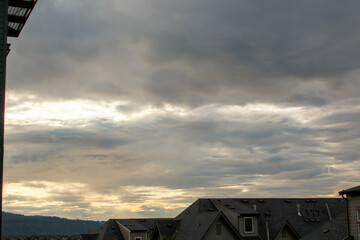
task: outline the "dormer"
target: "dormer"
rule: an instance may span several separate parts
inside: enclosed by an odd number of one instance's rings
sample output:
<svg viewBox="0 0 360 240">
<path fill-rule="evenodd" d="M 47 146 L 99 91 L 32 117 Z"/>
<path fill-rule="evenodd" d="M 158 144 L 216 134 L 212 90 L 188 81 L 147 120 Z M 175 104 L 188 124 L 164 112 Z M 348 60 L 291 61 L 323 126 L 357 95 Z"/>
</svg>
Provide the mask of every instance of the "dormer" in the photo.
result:
<svg viewBox="0 0 360 240">
<path fill-rule="evenodd" d="M 258 217 L 260 213 L 256 209 L 253 205 L 250 205 L 238 200 L 228 199 L 219 199 L 212 201 L 216 208 L 222 211 L 227 217 L 231 221 L 232 225 L 236 228 L 240 235 L 244 237 L 253 237 L 259 235 L 259 222 Z"/>
<path fill-rule="evenodd" d="M 250 214 L 252 215 L 240 215 L 239 218 L 239 227 L 238 225 L 240 235 L 244 237 L 248 237 L 257 236 L 259 235 L 259 227 L 258 215 Z"/>
<path fill-rule="evenodd" d="M 291 225 L 289 221 L 286 220 L 282 226 L 279 231 L 276 235 L 275 240 L 295 240 L 300 239 L 300 235 L 296 232 L 295 228 Z"/>
<path fill-rule="evenodd" d="M 137 219 L 120 219 L 116 221 L 116 222 L 120 231 L 121 231 L 122 235 L 125 240 L 147 240 L 147 228 L 140 224 Z"/>
</svg>

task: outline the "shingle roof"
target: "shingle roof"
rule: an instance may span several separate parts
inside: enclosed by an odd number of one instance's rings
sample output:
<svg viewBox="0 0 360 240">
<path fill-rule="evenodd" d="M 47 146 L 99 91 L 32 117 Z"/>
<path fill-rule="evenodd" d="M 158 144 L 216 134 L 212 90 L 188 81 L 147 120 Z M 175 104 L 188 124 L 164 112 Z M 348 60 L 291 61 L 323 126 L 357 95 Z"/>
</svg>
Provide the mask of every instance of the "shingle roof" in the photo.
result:
<svg viewBox="0 0 360 240">
<path fill-rule="evenodd" d="M 102 226 L 101 226 L 99 234 L 97 240 L 104 240 L 113 239 L 124 240 L 116 221 L 114 219 L 110 219 Z"/>
<path fill-rule="evenodd" d="M 112 239 L 117 234 L 123 240 L 117 223 L 121 224 L 131 231 L 146 231 L 150 237 L 157 221 L 157 228 L 163 236 L 173 236 L 176 230 L 178 239 L 201 239 L 207 232 L 214 222 L 221 217 L 230 225 L 229 216 L 225 214 L 232 211 L 240 216 L 253 215 L 258 217 L 259 229 L 259 237 L 242 237 L 242 239 L 268 239 L 267 232 L 269 232 L 269 238 L 272 240 L 280 233 L 284 226 L 288 226 L 297 236 L 306 240 L 312 240 L 325 234 L 321 231 L 328 228 L 333 234 L 326 234 L 327 238 L 337 240 L 346 232 L 346 221 L 340 222 L 344 219 L 345 205 L 345 200 L 341 198 L 266 198 L 262 199 L 254 198 L 237 198 L 233 199 L 198 199 L 175 218 L 145 219 L 111 219 L 100 228 L 99 236 L 98 240 Z M 168 227 L 168 222 L 172 227 Z M 232 229 L 237 226 L 231 226 Z"/>
<path fill-rule="evenodd" d="M 354 187 L 344 190 L 340 191 L 339 194 L 341 195 L 351 193 L 360 193 L 360 185 L 355 187 Z"/>
<path fill-rule="evenodd" d="M 217 216 L 213 221 L 212 223 L 206 232 L 203 236 L 203 237 L 207 236 L 207 232 L 212 230 L 210 230 L 211 225 L 215 226 L 214 225 L 215 223 L 217 224 L 219 220 L 221 224 L 224 224 L 224 222 L 226 226 L 229 227 L 231 234 L 237 239 L 241 240 L 243 239 L 237 229 L 232 225 L 230 221 L 222 211 L 220 211 Z M 256 238 L 256 240 L 261 240 L 257 238 Z M 201 239 L 203 239 L 202 237 Z"/>
<path fill-rule="evenodd" d="M 242 237 L 243 240 L 260 240 L 262 239 L 257 236 L 252 236 L 250 237 Z"/>
<path fill-rule="evenodd" d="M 293 235 L 296 239 L 299 239 L 300 237 L 296 230 L 291 224 L 290 222 L 286 220 L 281 228 L 279 229 L 278 233 L 277 233 L 275 238 L 278 239 L 280 235 L 281 233 L 282 235 L 282 231 L 286 230 L 290 232 L 292 236 Z"/>
<path fill-rule="evenodd" d="M 299 236 L 303 236 L 314 229 L 329 221 L 330 219 L 327 208 L 328 208 L 333 218 L 345 211 L 345 201 L 340 198 L 293 198 L 289 199 L 277 198 L 267 199 L 247 198 L 245 199 L 232 199 L 233 201 L 237 201 L 238 203 L 248 207 L 254 207 L 256 204 L 256 211 L 261 214 L 259 216 L 259 231 L 260 235 L 263 239 L 267 239 L 266 232 L 267 232 L 266 225 L 268 222 L 270 239 L 274 239 L 281 229 L 287 220 L 295 229 Z M 298 215 L 298 205 L 300 208 L 300 212 L 301 216 Z M 221 199 L 220 203 L 224 202 Z M 232 210 L 236 211 L 236 208 Z M 222 205 L 228 207 L 230 206 Z"/>
<path fill-rule="evenodd" d="M 214 199 L 211 201 L 215 201 L 218 203 L 240 214 L 241 215 L 258 215 L 260 214 L 258 211 L 254 210 L 253 206 L 251 206 L 247 204 L 246 205 L 236 200 L 232 199 Z"/>
<path fill-rule="evenodd" d="M 147 231 L 147 234 L 149 238 L 151 235 L 156 221 L 161 220 L 169 220 L 169 218 L 147 218 L 145 219 L 110 219 L 96 231 L 95 232 L 91 232 L 93 234 L 98 234 L 98 236 L 97 240 L 104 240 L 113 239 L 116 235 L 118 240 L 123 240 L 124 238 L 122 235 L 120 230 L 118 224 L 120 224 L 125 227 L 129 230 L 133 232 L 140 231 Z M 88 234 L 90 234 L 90 233 L 89 231 Z"/>
<path fill-rule="evenodd" d="M 117 219 L 116 221 L 128 229 L 128 230 L 133 231 L 147 231 L 147 228 L 141 224 L 140 219 Z M 154 221 L 153 222 L 154 224 Z"/>
<path fill-rule="evenodd" d="M 206 199 L 198 199 L 175 218 L 177 220 L 181 220 L 181 226 L 179 230 L 179 239 L 199 239 L 203 236 L 219 213 L 210 201 Z"/>
<path fill-rule="evenodd" d="M 301 240 L 310 240 L 335 239 L 337 240 L 346 239 L 347 235 L 346 214 L 344 211 L 331 221 L 329 221 L 310 232 L 300 239 Z"/>
<path fill-rule="evenodd" d="M 156 221 L 156 225 L 162 237 L 164 237 L 168 239 L 170 239 L 174 238 L 177 233 L 178 228 L 179 226 L 180 220 L 176 220 L 173 219 L 169 220 L 160 220 Z"/>
<path fill-rule="evenodd" d="M 226 220 L 226 217 L 221 212 L 217 210 L 213 203 L 208 199 L 199 199 L 196 201 L 181 213 L 174 219 L 180 220 L 178 239 L 185 239 L 200 240 L 206 233 L 209 229 L 212 224 L 221 216 Z M 235 229 L 228 222 L 230 228 Z M 235 230 L 234 234 L 239 234 Z"/>
<path fill-rule="evenodd" d="M 150 239 L 150 235 L 151 236 L 154 229 L 155 223 L 156 222 L 162 220 L 170 220 L 174 218 L 147 218 L 143 219 L 116 219 L 116 221 L 120 223 L 131 231 L 144 231 L 144 228 L 147 232 L 148 239 Z"/>
</svg>

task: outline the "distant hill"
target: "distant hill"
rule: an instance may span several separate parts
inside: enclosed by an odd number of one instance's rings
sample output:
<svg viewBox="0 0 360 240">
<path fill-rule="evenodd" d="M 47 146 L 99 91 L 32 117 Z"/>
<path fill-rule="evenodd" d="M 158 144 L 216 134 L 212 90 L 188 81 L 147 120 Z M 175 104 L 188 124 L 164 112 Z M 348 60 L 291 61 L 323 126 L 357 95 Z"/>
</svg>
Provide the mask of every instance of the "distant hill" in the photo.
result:
<svg viewBox="0 0 360 240">
<path fill-rule="evenodd" d="M 47 235 L 77 235 L 85 233 L 89 230 L 97 229 L 105 222 L 95 221 L 71 220 L 57 217 L 35 216 L 25 216 L 20 214 L 16 214 L 4 212 L 2 214 L 2 236 L 24 236 Z"/>
</svg>

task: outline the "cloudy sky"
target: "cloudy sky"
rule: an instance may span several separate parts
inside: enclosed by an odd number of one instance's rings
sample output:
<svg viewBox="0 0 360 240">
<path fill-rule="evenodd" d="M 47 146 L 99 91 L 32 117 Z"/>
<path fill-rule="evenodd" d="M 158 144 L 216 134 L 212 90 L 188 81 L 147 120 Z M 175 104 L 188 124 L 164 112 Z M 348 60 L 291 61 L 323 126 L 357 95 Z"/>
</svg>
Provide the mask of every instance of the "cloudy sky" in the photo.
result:
<svg viewBox="0 0 360 240">
<path fill-rule="evenodd" d="M 12 50 L 8 57 L 7 82 L 4 210 L 29 215 L 53 215 L 70 218 L 105 220 L 111 217 L 116 218 L 174 216 L 190 203 L 201 197 L 335 197 L 340 190 L 359 185 L 360 157 L 360 3 L 352 0 L 341 1 L 331 0 L 306 1 L 230 0 L 39 0 L 19 39 L 10 39 Z"/>
</svg>

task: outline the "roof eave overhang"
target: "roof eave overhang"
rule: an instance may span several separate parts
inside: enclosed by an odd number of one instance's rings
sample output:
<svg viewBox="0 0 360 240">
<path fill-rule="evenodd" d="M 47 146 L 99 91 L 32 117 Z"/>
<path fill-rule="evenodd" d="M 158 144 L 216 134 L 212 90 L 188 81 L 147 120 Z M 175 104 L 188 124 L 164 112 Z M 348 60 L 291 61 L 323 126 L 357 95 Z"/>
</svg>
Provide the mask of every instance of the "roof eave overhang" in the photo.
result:
<svg viewBox="0 0 360 240">
<path fill-rule="evenodd" d="M 8 0 L 8 32 L 7 36 L 10 37 L 18 37 L 20 34 L 34 7 L 37 2 L 37 0 Z"/>
<path fill-rule="evenodd" d="M 261 215 L 261 213 L 239 213 L 240 216 L 257 216 Z"/>
<path fill-rule="evenodd" d="M 360 191 L 345 191 L 347 190 L 339 192 L 339 195 L 343 196 L 344 195 L 360 195 Z"/>
</svg>

